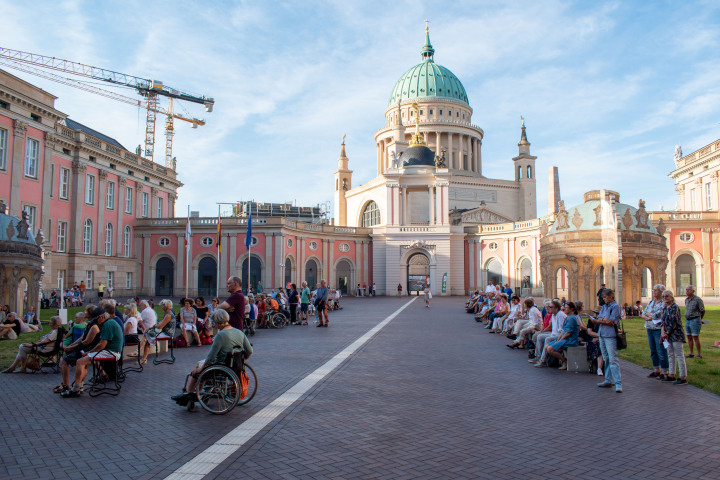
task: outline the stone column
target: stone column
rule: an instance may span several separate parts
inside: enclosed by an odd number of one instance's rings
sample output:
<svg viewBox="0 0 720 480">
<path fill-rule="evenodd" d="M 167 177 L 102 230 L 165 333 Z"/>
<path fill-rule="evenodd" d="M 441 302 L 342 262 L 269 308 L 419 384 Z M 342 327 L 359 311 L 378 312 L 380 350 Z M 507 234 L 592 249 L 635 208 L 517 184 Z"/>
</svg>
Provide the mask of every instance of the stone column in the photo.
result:
<svg viewBox="0 0 720 480">
<path fill-rule="evenodd" d="M 177 197 L 177 194 L 173 194 L 171 192 L 168 196 L 168 218 L 173 218 L 175 215 L 175 201 Z"/>
<path fill-rule="evenodd" d="M 363 284 L 369 284 L 369 260 L 368 256 L 369 252 L 369 245 L 367 242 L 363 242 Z"/>
<path fill-rule="evenodd" d="M 185 272 L 184 272 L 186 256 L 186 252 L 184 246 L 184 233 L 176 233 L 176 241 L 177 247 L 176 252 L 175 275 L 175 279 L 173 287 L 174 292 L 173 293 L 176 297 L 182 291 L 182 295 L 184 295 L 184 290 Z"/>
<path fill-rule="evenodd" d="M 476 286 L 473 285 L 476 279 L 475 256 L 475 239 L 468 239 L 468 284 L 467 286 L 468 290 L 473 290 Z"/>
<path fill-rule="evenodd" d="M 471 142 L 472 144 L 472 139 L 468 134 L 466 137 L 467 154 L 468 160 L 468 170 L 470 171 L 474 171 L 474 163 L 472 153 L 472 149 Z"/>
<path fill-rule="evenodd" d="M 355 284 L 351 285 L 352 291 L 356 291 L 357 283 L 362 283 L 362 279 L 364 275 L 362 271 L 361 247 L 362 243 L 361 241 L 355 240 L 355 255 L 356 275 Z"/>
<path fill-rule="evenodd" d="M 154 187 L 151 187 L 151 191 L 149 205 L 149 209 L 150 209 L 148 217 L 153 218 L 161 218 L 157 216 L 157 204 L 159 203 L 158 196 L 158 189 Z"/>
<path fill-rule="evenodd" d="M 408 224 L 407 217 L 407 188 L 406 186 L 402 186 L 402 208 L 401 221 L 401 225 L 406 225 Z"/>
<path fill-rule="evenodd" d="M 305 271 L 304 267 L 305 259 L 305 247 L 304 249 L 305 242 L 305 238 L 298 236 L 297 239 L 297 254 L 296 258 L 297 272 L 297 282 L 300 286 L 305 279 Z"/>
<path fill-rule="evenodd" d="M 228 273 L 228 263 L 227 259 L 229 258 L 229 244 L 232 239 L 228 233 L 221 232 L 221 252 L 219 260 L 220 262 L 220 281 L 221 288 L 224 281 L 230 276 Z"/>
<path fill-rule="evenodd" d="M 274 288 L 273 281 L 273 268 L 274 262 L 272 244 L 273 239 L 273 235 L 266 233 L 265 239 L 266 241 L 266 259 L 263 277 L 262 279 L 265 283 L 264 287 L 269 290 Z"/>
<path fill-rule="evenodd" d="M 24 165 L 25 137 L 28 124 L 19 120 L 13 120 L 13 129 L 14 135 L 13 139 L 12 156 L 9 162 L 9 167 L 11 170 L 11 180 L 9 204 L 9 215 L 15 215 L 20 216 L 21 203 L 20 202 L 20 185 L 24 172 Z"/>
<path fill-rule="evenodd" d="M 106 192 L 107 176 L 107 171 L 98 168 L 97 195 L 95 200 L 97 209 L 96 250 L 96 255 L 105 255 L 105 235 L 104 212 L 106 204 Z"/>
<path fill-rule="evenodd" d="M 143 246 L 143 258 L 142 262 L 143 266 L 143 278 L 147 288 L 150 289 L 154 289 L 155 285 L 153 284 L 149 284 L 151 279 L 150 271 L 151 267 L 150 262 L 150 246 L 151 234 L 147 233 L 142 234 Z M 116 283 L 119 279 L 115 279 Z M 117 289 L 115 285 L 114 284 L 114 288 Z"/>
<path fill-rule="evenodd" d="M 135 204 L 136 208 L 135 207 L 136 215 L 135 213 L 136 218 L 142 218 L 142 201 L 143 185 L 139 181 L 135 181 L 135 192 L 136 200 Z"/>
<path fill-rule="evenodd" d="M 238 237 L 236 234 L 229 239 L 228 253 L 229 265 L 229 269 L 228 276 L 237 276 L 242 278 L 242 272 L 238 271 L 237 263 L 238 257 L 237 253 L 238 241 L 245 237 Z M 244 285 L 243 287 L 248 287 Z M 239 266 L 242 268 L 242 265 Z"/>
<path fill-rule="evenodd" d="M 449 132 L 447 133 L 448 139 L 447 163 L 450 168 L 457 168 L 455 161 L 452 154 L 453 152 L 453 133 Z"/>
<path fill-rule="evenodd" d="M 376 146 L 377 153 L 377 157 L 378 175 L 382 174 L 384 171 L 384 164 L 383 159 L 381 153 L 381 143 L 379 140 Z M 339 185 L 338 188 L 340 187 Z"/>
<path fill-rule="evenodd" d="M 43 223 L 49 218 L 50 202 L 50 198 L 53 187 L 53 177 L 51 173 L 52 167 L 52 156 L 57 139 L 55 135 L 46 131 L 44 134 L 44 150 L 43 169 L 42 180 L 43 190 L 42 203 L 38 219 L 36 219 L 36 230 L 32 233 L 37 234 L 37 229 L 44 227 Z M 47 231 L 46 237 L 51 239 L 52 231 Z M 57 172 L 59 177 L 60 172 Z"/>
<path fill-rule="evenodd" d="M 116 202 L 115 206 L 116 210 L 117 239 L 116 246 L 116 256 L 120 257 L 124 257 L 124 231 L 123 218 L 125 195 L 126 179 L 118 176 L 116 195 Z M 132 240 L 131 242 L 130 248 L 132 252 Z"/>
<path fill-rule="evenodd" d="M 326 280 L 326 284 L 329 285 L 331 280 L 328 277 L 329 270 L 328 263 L 328 246 L 327 242 L 323 239 L 321 239 L 322 249 L 321 271 L 318 274 L 319 278 L 322 279 L 324 278 Z"/>
<path fill-rule="evenodd" d="M 429 225 L 435 225 L 435 185 L 431 184 L 429 187 Z"/>
<path fill-rule="evenodd" d="M 338 287 L 335 283 L 335 277 L 334 254 L 334 239 L 330 239 L 324 241 L 327 243 L 328 257 L 328 266 L 327 270 L 328 274 L 327 277 L 328 285 L 332 285 L 334 289 Z"/>
<path fill-rule="evenodd" d="M 436 149 L 435 154 L 439 156 L 441 156 L 441 146 L 442 148 L 441 139 L 441 133 L 436 131 L 435 133 L 436 137 L 436 141 L 435 148 Z"/>
<path fill-rule="evenodd" d="M 275 252 L 274 256 L 275 262 L 278 265 L 284 261 L 284 245 L 286 238 L 281 234 L 276 235 L 275 248 Z M 284 280 L 282 277 L 283 268 L 275 268 L 275 286 L 283 286 Z"/>
</svg>

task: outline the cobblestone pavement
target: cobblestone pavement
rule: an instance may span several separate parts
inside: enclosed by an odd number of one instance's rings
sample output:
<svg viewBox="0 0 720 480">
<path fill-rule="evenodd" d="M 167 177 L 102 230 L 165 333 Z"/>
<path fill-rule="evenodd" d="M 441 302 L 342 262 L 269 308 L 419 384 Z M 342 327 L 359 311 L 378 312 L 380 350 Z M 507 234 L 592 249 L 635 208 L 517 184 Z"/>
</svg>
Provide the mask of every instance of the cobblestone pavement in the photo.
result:
<svg viewBox="0 0 720 480">
<path fill-rule="evenodd" d="M 595 387 L 598 376 L 532 368 L 523 352 L 507 350 L 504 337 L 491 335 L 462 310 L 463 298 L 435 298 L 429 310 L 417 299 L 378 334 L 205 478 L 309 479 L 566 478 L 718 478 L 720 466 L 720 398 L 695 388 L 667 385 L 645 378 L 647 370 L 622 362 L 624 394 Z M 179 390 L 191 365 L 206 353 L 208 347 L 179 349 L 176 365 L 149 366 L 144 373 L 130 374 L 119 397 L 64 399 L 49 392 L 59 381 L 59 375 L 0 375 L 0 398 L 7 411 L 0 421 L 3 478 L 164 478 L 249 418 L 409 300 L 405 297 L 370 298 L 344 299 L 344 310 L 331 315 L 331 328 L 289 326 L 280 331 L 262 330 L 252 339 L 256 351 L 250 362 L 259 374 L 259 393 L 250 403 L 220 417 L 200 410 L 191 413 L 173 404 L 168 397 Z"/>
</svg>

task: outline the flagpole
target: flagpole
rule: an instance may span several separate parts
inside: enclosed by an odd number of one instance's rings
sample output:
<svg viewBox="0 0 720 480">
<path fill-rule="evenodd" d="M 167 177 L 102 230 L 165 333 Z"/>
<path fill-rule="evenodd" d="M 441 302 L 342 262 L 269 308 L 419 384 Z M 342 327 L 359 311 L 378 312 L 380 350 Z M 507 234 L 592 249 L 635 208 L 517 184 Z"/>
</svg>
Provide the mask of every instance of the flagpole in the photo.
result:
<svg viewBox="0 0 720 480">
<path fill-rule="evenodd" d="M 188 298 L 189 278 L 189 259 L 191 242 L 191 238 L 188 238 L 188 244 L 186 247 L 186 278 L 185 298 Z M 187 219 L 188 225 L 190 222 L 190 207 L 188 204 L 188 215 Z"/>
<path fill-rule="evenodd" d="M 248 294 L 249 296 L 251 281 L 250 273 L 251 255 L 251 251 L 252 239 L 250 236 L 248 246 L 248 275 L 247 284 L 248 282 L 247 288 Z M 250 210 L 250 215 L 248 221 L 248 232 L 251 232 L 251 228 L 252 217 L 251 212 Z"/>
<path fill-rule="evenodd" d="M 220 205 L 218 205 L 218 222 L 217 233 L 218 231 L 217 240 L 217 253 L 218 251 L 217 260 L 216 289 L 216 293 L 215 297 L 219 297 L 220 277 L 221 248 L 221 240 L 220 236 L 221 232 L 221 222 Z"/>
</svg>

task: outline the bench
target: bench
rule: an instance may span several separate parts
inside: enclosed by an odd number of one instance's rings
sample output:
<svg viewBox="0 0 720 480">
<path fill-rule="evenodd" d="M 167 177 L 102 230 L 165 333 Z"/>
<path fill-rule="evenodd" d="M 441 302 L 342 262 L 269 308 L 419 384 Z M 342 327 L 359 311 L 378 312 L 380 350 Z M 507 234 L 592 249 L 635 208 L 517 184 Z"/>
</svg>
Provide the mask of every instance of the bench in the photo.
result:
<svg viewBox="0 0 720 480">
<path fill-rule="evenodd" d="M 575 372 L 590 373 L 590 364 L 587 359 L 587 348 L 584 346 L 576 346 L 568 347 L 566 352 L 567 370 L 569 372 Z"/>
</svg>

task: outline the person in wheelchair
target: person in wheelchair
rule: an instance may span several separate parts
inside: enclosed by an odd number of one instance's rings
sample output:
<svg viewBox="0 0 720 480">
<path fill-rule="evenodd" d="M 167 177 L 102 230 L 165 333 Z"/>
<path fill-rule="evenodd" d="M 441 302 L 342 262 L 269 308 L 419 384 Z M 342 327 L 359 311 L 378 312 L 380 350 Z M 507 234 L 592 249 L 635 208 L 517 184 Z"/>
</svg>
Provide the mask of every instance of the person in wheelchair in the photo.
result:
<svg viewBox="0 0 720 480">
<path fill-rule="evenodd" d="M 252 346 L 242 330 L 236 329 L 229 325 L 229 316 L 228 312 L 222 309 L 217 309 L 212 316 L 212 320 L 218 331 L 214 338 L 211 348 L 205 359 L 198 362 L 190 373 L 182 393 L 171 397 L 171 399 L 181 406 L 186 406 L 191 401 L 197 401 L 197 379 L 203 369 L 214 364 L 225 364 L 228 354 L 234 351 L 239 350 L 243 351 L 246 359 L 252 355 L 253 351 Z"/>
</svg>

